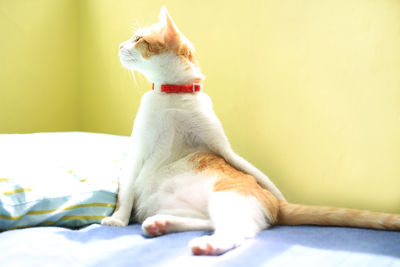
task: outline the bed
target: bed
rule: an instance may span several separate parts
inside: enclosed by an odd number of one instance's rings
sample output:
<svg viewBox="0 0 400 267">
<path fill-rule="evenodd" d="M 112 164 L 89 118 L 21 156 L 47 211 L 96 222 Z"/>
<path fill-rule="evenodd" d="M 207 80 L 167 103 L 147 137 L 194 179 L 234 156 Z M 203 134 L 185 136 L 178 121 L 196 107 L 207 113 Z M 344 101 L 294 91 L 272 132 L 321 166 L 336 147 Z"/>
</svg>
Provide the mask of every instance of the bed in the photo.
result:
<svg viewBox="0 0 400 267">
<path fill-rule="evenodd" d="M 126 227 L 112 227 L 99 225 L 101 219 L 111 214 L 115 206 L 120 170 L 126 156 L 127 137 L 111 135 L 79 132 L 62 132 L 13 135 L 0 134 L 0 266 L 359 266 L 400 266 L 400 232 L 383 231 L 338 227 L 294 226 L 279 226 L 263 231 L 255 239 L 250 239 L 242 246 L 223 255 L 214 257 L 204 256 L 192 256 L 186 244 L 193 238 L 208 233 L 203 231 L 196 231 L 170 234 L 155 238 L 144 237 L 139 225 L 134 223 Z"/>
</svg>

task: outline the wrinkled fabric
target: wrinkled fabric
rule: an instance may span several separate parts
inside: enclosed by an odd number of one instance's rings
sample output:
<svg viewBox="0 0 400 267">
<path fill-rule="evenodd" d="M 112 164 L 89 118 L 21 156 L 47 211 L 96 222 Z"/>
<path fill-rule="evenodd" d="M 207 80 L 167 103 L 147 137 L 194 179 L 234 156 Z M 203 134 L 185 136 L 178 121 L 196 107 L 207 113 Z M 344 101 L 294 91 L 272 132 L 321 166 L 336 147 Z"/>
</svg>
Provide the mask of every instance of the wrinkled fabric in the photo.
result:
<svg viewBox="0 0 400 267">
<path fill-rule="evenodd" d="M 7 231 L 0 234 L 0 262 L 2 266 L 134 266 L 258 266 L 300 267 L 305 266 L 350 266 L 377 266 L 382 267 L 389 266 L 396 267 L 400 266 L 400 232 L 381 231 L 339 227 L 295 226 L 279 226 L 263 231 L 253 239 L 249 239 L 241 246 L 220 256 L 193 256 L 187 246 L 191 239 L 209 233 L 201 231 L 175 233 L 153 238 L 145 237 L 142 233 L 140 225 L 136 224 L 125 227 L 117 227 L 103 226 L 95 224 L 78 230 L 74 230 L 56 227 L 39 227 Z"/>
</svg>

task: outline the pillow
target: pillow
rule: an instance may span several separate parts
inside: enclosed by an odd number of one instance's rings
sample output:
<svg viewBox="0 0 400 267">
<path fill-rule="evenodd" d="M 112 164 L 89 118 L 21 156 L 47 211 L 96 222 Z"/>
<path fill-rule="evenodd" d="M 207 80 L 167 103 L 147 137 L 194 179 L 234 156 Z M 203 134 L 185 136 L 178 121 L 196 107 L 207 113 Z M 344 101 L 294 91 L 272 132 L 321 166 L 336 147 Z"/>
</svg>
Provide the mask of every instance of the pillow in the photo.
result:
<svg viewBox="0 0 400 267">
<path fill-rule="evenodd" d="M 101 134 L 77 132 L 64 132 L 60 133 L 9 134 L 0 134 L 0 230 L 42 225 L 53 225 L 69 227 L 78 227 L 94 223 L 100 223 L 101 219 L 112 214 L 115 206 L 118 189 L 118 179 L 121 167 L 126 155 L 127 146 L 129 138 L 120 136 Z"/>
</svg>

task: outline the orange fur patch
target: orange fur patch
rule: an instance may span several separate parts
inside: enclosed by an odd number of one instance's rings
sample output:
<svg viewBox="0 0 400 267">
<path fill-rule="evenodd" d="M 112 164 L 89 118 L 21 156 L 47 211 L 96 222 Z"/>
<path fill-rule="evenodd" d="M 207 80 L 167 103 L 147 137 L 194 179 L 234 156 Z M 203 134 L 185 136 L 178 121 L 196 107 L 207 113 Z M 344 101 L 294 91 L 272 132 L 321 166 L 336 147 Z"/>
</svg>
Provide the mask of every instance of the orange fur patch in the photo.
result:
<svg viewBox="0 0 400 267">
<path fill-rule="evenodd" d="M 136 49 L 139 50 L 143 58 L 148 58 L 154 55 L 162 54 L 163 53 L 170 52 L 170 49 L 164 44 L 158 41 L 143 37 L 136 44 Z"/>
<path fill-rule="evenodd" d="M 174 46 L 170 46 L 163 41 L 159 35 L 162 33 L 154 32 L 147 36 L 143 36 L 136 44 L 136 49 L 139 50 L 141 54 L 144 58 L 148 58 L 152 56 L 170 52 L 174 53 L 179 56 L 186 59 L 190 62 L 196 65 L 197 63 L 194 53 L 187 44 L 183 42 L 178 38 L 177 42 Z"/>
<path fill-rule="evenodd" d="M 270 192 L 259 185 L 253 176 L 244 173 L 236 169 L 227 163 L 223 158 L 211 153 L 198 153 L 189 160 L 194 163 L 194 171 L 204 173 L 208 176 L 215 176 L 218 178 L 214 185 L 213 190 L 215 192 L 221 191 L 234 192 L 244 196 L 254 196 L 259 202 L 271 215 L 273 219 L 273 224 L 277 221 L 279 205 L 278 199 Z"/>
<path fill-rule="evenodd" d="M 213 190 L 215 192 L 221 191 L 234 192 L 244 196 L 254 196 L 259 202 L 271 215 L 274 220 L 269 223 L 285 225 L 300 225 L 304 224 L 344 226 L 392 230 L 400 230 L 400 215 L 383 213 L 352 209 L 318 206 L 309 206 L 297 204 L 292 204 L 278 199 L 271 193 L 259 185 L 253 176 L 244 173 L 236 169 L 227 163 L 223 158 L 211 153 L 197 153 L 190 160 L 194 165 L 194 170 L 204 174 L 209 177 L 218 177 L 214 185 Z"/>
<path fill-rule="evenodd" d="M 386 230 L 400 230 L 400 215 L 375 212 L 364 210 L 318 206 L 310 206 L 288 203 L 285 201 L 280 201 L 278 223 L 282 225 L 300 225 L 304 224 L 323 225 L 330 225 L 343 226 L 367 228 Z"/>
</svg>

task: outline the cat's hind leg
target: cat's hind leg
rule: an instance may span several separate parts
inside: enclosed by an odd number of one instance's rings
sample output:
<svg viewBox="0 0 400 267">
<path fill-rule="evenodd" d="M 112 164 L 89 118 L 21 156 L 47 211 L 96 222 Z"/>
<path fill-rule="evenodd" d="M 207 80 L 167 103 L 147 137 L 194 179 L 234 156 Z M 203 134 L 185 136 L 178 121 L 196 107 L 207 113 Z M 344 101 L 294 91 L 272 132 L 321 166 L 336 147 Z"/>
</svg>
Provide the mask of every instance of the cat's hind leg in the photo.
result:
<svg viewBox="0 0 400 267">
<path fill-rule="evenodd" d="M 205 230 L 209 231 L 213 229 L 212 225 L 210 220 L 192 218 L 186 217 L 182 217 L 170 215 L 159 214 L 149 217 L 143 222 L 142 227 L 143 232 L 148 236 L 158 236 L 169 233 L 186 231 Z"/>
<path fill-rule="evenodd" d="M 192 240 L 189 244 L 190 248 L 195 255 L 219 255 L 242 244 L 246 238 L 254 237 L 260 231 L 269 227 L 268 217 L 268 213 L 254 197 L 245 196 L 232 192 L 214 192 L 211 196 L 209 206 L 209 213 L 215 232 L 210 236 L 203 236 Z"/>
</svg>

